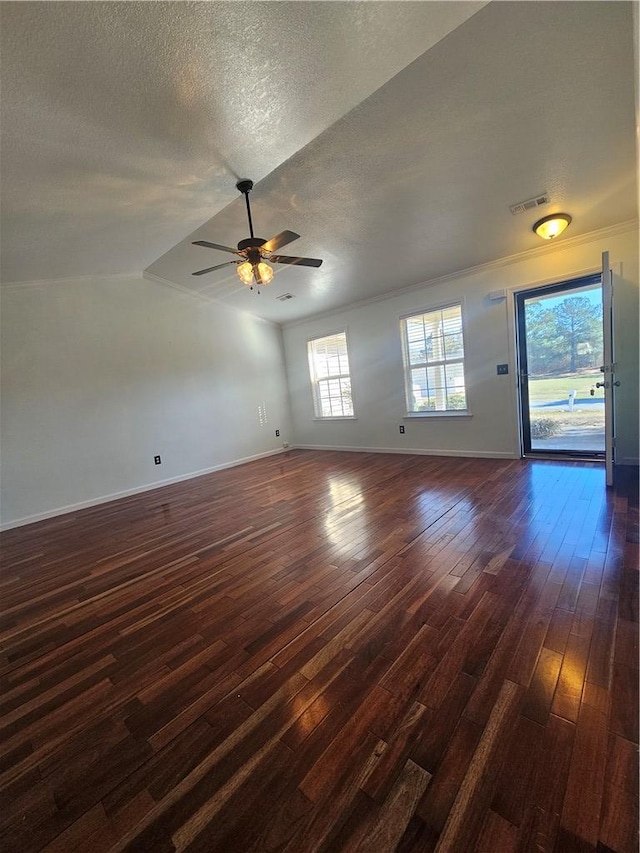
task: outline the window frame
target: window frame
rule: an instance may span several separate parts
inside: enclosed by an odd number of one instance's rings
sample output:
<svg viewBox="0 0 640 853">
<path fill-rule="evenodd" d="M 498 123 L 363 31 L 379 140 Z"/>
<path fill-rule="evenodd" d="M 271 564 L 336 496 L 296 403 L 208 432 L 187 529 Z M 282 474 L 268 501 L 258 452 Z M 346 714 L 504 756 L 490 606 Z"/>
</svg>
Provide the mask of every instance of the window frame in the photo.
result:
<svg viewBox="0 0 640 853">
<path fill-rule="evenodd" d="M 423 419 L 459 417 L 471 417 L 471 412 L 469 406 L 469 392 L 467 380 L 466 362 L 467 358 L 467 332 L 465 318 L 465 300 L 461 298 L 406 312 L 399 316 L 399 320 L 402 356 L 404 391 L 405 419 Z M 460 310 L 460 315 L 462 339 L 462 357 L 429 362 L 425 360 L 424 364 L 411 364 L 410 358 L 407 323 L 408 319 L 443 311 L 457 306 Z M 464 383 L 465 409 L 450 409 L 415 411 L 410 410 L 409 402 L 413 394 L 411 378 L 411 369 L 417 367 L 427 367 L 440 366 L 445 367 L 451 364 L 461 364 Z"/>
<path fill-rule="evenodd" d="M 349 345 L 348 328 L 340 328 L 333 331 L 324 333 L 307 338 L 306 345 L 312 401 L 314 415 L 313 420 L 321 422 L 334 421 L 350 421 L 356 419 L 355 399 L 351 369 L 351 355 Z M 315 342 L 334 337 L 344 334 L 344 340 L 349 372 L 322 377 L 322 381 L 348 378 L 351 395 L 351 406 L 353 414 L 349 415 L 323 415 L 319 387 L 320 380 L 316 375 L 316 366 L 311 353 L 311 347 Z"/>
</svg>

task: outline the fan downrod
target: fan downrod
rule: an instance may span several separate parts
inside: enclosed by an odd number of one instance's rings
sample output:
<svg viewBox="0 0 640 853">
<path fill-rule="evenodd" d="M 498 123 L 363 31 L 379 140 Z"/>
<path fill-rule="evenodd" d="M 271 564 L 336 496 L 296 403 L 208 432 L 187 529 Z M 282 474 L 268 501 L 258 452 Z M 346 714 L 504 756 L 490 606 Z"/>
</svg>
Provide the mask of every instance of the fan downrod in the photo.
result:
<svg viewBox="0 0 640 853">
<path fill-rule="evenodd" d="M 236 185 L 237 189 L 245 196 L 246 209 L 251 239 L 255 238 L 253 227 L 249 198 L 249 193 L 253 186 L 253 181 L 246 179 L 239 181 Z"/>
</svg>

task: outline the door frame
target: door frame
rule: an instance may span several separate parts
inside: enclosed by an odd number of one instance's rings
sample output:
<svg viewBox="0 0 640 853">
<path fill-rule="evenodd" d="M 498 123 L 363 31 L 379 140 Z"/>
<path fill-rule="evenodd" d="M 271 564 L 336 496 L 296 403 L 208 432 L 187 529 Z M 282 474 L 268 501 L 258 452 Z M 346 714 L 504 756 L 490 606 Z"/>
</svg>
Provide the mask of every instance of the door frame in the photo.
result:
<svg viewBox="0 0 640 853">
<path fill-rule="evenodd" d="M 609 250 L 602 253 L 602 274 L 603 310 L 603 364 L 601 368 L 605 402 L 605 461 L 606 483 L 608 487 L 613 486 L 614 480 L 615 452 L 615 387 L 621 384 L 616 378 L 614 323 L 614 275 L 610 261 Z"/>
<path fill-rule="evenodd" d="M 550 284 L 521 289 L 514 293 L 514 306 L 516 331 L 516 385 L 520 431 L 520 444 L 522 456 L 534 458 L 553 457 L 570 459 L 574 458 L 603 461 L 605 457 L 605 447 L 600 451 L 589 451 L 565 449 L 537 449 L 532 447 L 530 427 L 530 416 L 527 357 L 525 342 L 526 334 L 524 304 L 526 299 L 535 299 L 537 293 L 542 297 L 596 285 L 600 285 L 602 300 L 602 320 L 604 324 L 605 301 L 602 272 L 595 272 L 590 274 L 554 282 Z"/>
<path fill-rule="evenodd" d="M 509 384 L 510 399 L 511 403 L 510 408 L 512 423 L 512 452 L 513 458 L 523 458 L 524 454 L 522 443 L 522 427 L 520 417 L 520 411 L 517 369 L 518 363 L 518 349 L 516 337 L 516 305 L 515 298 L 516 294 L 522 291 L 531 291 L 558 283 L 559 277 L 564 281 L 570 281 L 602 273 L 602 266 L 600 262 L 600 265 L 566 271 L 561 269 L 555 275 L 530 281 L 522 284 L 505 285 L 503 291 L 508 334 L 508 354 L 509 364 L 514 366 L 512 380 Z M 611 261 L 609 265 L 613 282 L 621 275 L 622 261 Z"/>
</svg>

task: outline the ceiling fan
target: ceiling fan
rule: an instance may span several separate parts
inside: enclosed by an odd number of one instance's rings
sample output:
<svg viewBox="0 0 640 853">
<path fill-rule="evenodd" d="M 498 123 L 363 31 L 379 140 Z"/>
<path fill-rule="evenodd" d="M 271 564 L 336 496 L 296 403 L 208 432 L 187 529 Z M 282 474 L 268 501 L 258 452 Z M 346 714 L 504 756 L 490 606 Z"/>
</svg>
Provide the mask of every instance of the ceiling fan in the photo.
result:
<svg viewBox="0 0 640 853">
<path fill-rule="evenodd" d="M 273 269 L 265 262 L 313 267 L 321 267 L 322 259 L 317 259 L 273 254 L 280 248 L 299 238 L 299 234 L 286 230 L 268 240 L 254 236 L 249 199 L 249 193 L 253 187 L 252 180 L 241 180 L 235 186 L 245 197 L 250 234 L 251 236 L 239 242 L 236 249 L 203 240 L 194 241 L 193 245 L 203 246 L 209 248 L 232 253 L 238 256 L 239 260 L 230 261 L 197 271 L 191 274 L 197 276 L 204 275 L 232 264 L 237 265 L 236 271 L 242 282 L 253 289 L 253 285 L 266 285 L 273 279 Z"/>
</svg>

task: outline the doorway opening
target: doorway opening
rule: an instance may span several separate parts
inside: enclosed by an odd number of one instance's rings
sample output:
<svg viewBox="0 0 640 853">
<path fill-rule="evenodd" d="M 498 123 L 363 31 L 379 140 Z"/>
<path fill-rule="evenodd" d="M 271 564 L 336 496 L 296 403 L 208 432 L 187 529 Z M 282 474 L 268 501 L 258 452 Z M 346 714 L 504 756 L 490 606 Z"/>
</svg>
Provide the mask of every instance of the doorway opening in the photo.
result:
<svg viewBox="0 0 640 853">
<path fill-rule="evenodd" d="M 546 455 L 588 458 L 605 458 L 605 406 L 603 376 L 600 368 L 603 363 L 603 300 L 602 277 L 600 273 L 586 277 L 516 293 L 516 310 L 519 366 L 519 393 L 524 456 Z"/>
</svg>

